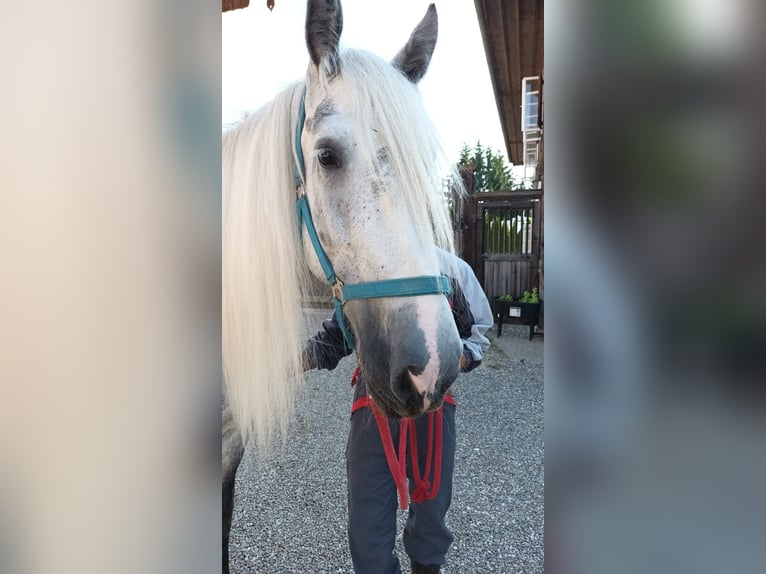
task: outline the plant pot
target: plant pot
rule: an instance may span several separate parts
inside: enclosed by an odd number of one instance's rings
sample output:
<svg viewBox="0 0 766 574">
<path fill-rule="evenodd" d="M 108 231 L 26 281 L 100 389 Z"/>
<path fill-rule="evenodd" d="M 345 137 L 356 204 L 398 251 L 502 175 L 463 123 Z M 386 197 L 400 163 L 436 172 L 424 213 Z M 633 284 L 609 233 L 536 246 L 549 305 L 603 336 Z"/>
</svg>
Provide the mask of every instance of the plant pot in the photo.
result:
<svg viewBox="0 0 766 574">
<path fill-rule="evenodd" d="M 499 314 L 504 315 L 508 315 L 510 306 L 513 302 L 506 301 L 502 301 L 495 297 L 494 302 L 494 311 L 497 316 Z"/>
<path fill-rule="evenodd" d="M 530 326 L 530 340 L 533 338 L 534 328 L 538 324 L 541 303 L 523 303 L 516 301 L 502 301 L 495 297 L 494 302 L 494 311 L 498 326 L 497 334 L 500 336 L 502 332 L 503 317 L 515 317 L 526 321 Z"/>
<path fill-rule="evenodd" d="M 540 303 L 523 303 L 516 301 L 502 301 L 495 297 L 494 302 L 494 310 L 496 315 L 498 314 L 518 317 L 524 319 L 536 319 L 539 315 L 540 307 Z M 517 309 L 520 310 L 515 312 L 510 309 Z"/>
<path fill-rule="evenodd" d="M 512 305 L 520 308 L 521 312 L 520 318 L 525 319 L 532 320 L 537 322 L 539 316 L 540 308 L 540 303 L 512 303 Z"/>
</svg>

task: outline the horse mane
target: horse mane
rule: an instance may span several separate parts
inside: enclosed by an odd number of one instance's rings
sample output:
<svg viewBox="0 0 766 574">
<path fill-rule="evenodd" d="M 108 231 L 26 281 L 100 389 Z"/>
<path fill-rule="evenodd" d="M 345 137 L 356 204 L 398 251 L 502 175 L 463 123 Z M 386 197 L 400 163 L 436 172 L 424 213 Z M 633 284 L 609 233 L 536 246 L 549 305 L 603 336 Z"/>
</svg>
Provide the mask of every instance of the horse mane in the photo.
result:
<svg viewBox="0 0 766 574">
<path fill-rule="evenodd" d="M 275 430 L 285 436 L 295 396 L 303 380 L 301 357 L 305 342 L 303 301 L 311 282 L 304 259 L 295 212 L 294 157 L 293 140 L 298 107 L 305 82 L 298 82 L 283 90 L 269 103 L 222 134 L 223 223 L 222 242 L 222 338 L 225 393 L 238 428 L 246 442 L 253 433 L 261 448 L 268 448 Z M 416 88 L 383 59 L 363 51 L 345 50 L 340 57 L 340 74 L 335 81 L 347 82 L 349 92 L 356 100 L 356 126 L 376 126 L 375 139 L 386 142 L 389 166 L 404 186 L 408 205 L 428 242 L 452 252 L 452 227 L 443 192 L 442 177 L 448 168 L 439 139 L 425 111 Z M 359 141 L 359 148 L 376 153 L 372 142 Z M 373 137 L 373 130 L 365 129 L 356 134 L 362 139 Z"/>
</svg>

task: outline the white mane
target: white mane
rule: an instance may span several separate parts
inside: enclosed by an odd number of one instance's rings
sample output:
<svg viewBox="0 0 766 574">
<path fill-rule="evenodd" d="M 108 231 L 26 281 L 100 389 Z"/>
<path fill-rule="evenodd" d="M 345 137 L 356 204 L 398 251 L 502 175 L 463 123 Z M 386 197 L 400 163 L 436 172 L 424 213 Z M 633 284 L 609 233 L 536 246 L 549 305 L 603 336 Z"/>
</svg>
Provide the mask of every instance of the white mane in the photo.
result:
<svg viewBox="0 0 766 574">
<path fill-rule="evenodd" d="M 274 100 L 222 135 L 223 209 L 222 316 L 223 371 L 226 390 L 235 420 L 246 441 L 253 431 L 261 447 L 267 447 L 274 429 L 286 430 L 297 385 L 302 381 L 301 354 L 304 347 L 302 301 L 308 281 L 295 215 L 294 157 L 293 142 L 297 110 L 304 85 L 300 81 L 277 95 Z M 344 82 L 355 99 L 358 125 L 375 126 L 378 138 L 386 142 L 391 168 L 406 188 L 409 209 L 422 224 L 420 228 L 437 245 L 452 252 L 452 228 L 443 192 L 440 168 L 447 166 L 439 139 L 423 109 L 416 89 L 387 62 L 363 51 L 348 50 L 341 54 L 340 73 L 334 81 Z M 359 147 L 375 154 L 373 142 L 359 141 Z"/>
</svg>

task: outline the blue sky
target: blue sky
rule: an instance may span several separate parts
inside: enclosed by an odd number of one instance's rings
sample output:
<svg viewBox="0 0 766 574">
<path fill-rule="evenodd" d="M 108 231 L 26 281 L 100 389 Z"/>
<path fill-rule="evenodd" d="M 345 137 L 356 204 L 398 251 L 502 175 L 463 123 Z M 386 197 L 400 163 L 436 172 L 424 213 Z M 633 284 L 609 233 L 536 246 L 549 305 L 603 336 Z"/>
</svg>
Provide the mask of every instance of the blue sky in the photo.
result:
<svg viewBox="0 0 766 574">
<path fill-rule="evenodd" d="M 439 19 L 439 38 L 428 74 L 420 84 L 426 107 L 442 136 L 449 159 L 456 162 L 462 143 L 472 144 L 479 140 L 506 155 L 502 133 L 473 2 L 469 0 L 444 0 L 436 2 Z M 304 39 L 305 2 L 297 0 L 277 0 L 273 12 L 269 13 L 264 0 L 252 0 L 248 8 L 225 13 L 222 17 L 222 122 L 224 126 L 238 120 L 244 111 L 252 111 L 269 101 L 278 90 L 303 76 L 309 61 Z M 343 0 L 344 26 L 341 44 L 348 47 L 362 48 L 389 59 L 404 45 L 413 29 L 423 16 L 430 2 L 421 0 Z"/>
</svg>

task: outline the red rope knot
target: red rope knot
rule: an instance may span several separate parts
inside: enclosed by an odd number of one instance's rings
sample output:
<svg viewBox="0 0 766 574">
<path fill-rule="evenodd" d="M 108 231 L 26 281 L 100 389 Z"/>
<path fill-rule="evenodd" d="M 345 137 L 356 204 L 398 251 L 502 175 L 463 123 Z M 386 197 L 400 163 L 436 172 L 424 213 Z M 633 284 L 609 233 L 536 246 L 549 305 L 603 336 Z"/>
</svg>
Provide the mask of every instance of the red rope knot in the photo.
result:
<svg viewBox="0 0 766 574">
<path fill-rule="evenodd" d="M 435 498 L 438 493 L 440 484 L 442 460 L 443 416 L 442 408 L 428 414 L 428 420 L 426 462 L 424 472 L 420 474 L 417 449 L 417 441 L 414 430 L 414 424 L 410 438 L 411 467 L 416 489 L 412 492 L 412 501 L 418 503 Z M 427 480 L 433 468 L 433 483 Z"/>
<path fill-rule="evenodd" d="M 433 499 L 436 493 L 429 493 L 431 486 L 430 482 L 424 481 L 419 483 L 415 489 L 411 494 L 411 499 L 413 503 L 421 504 L 427 499 Z M 431 495 L 429 498 L 429 494 Z"/>
</svg>

